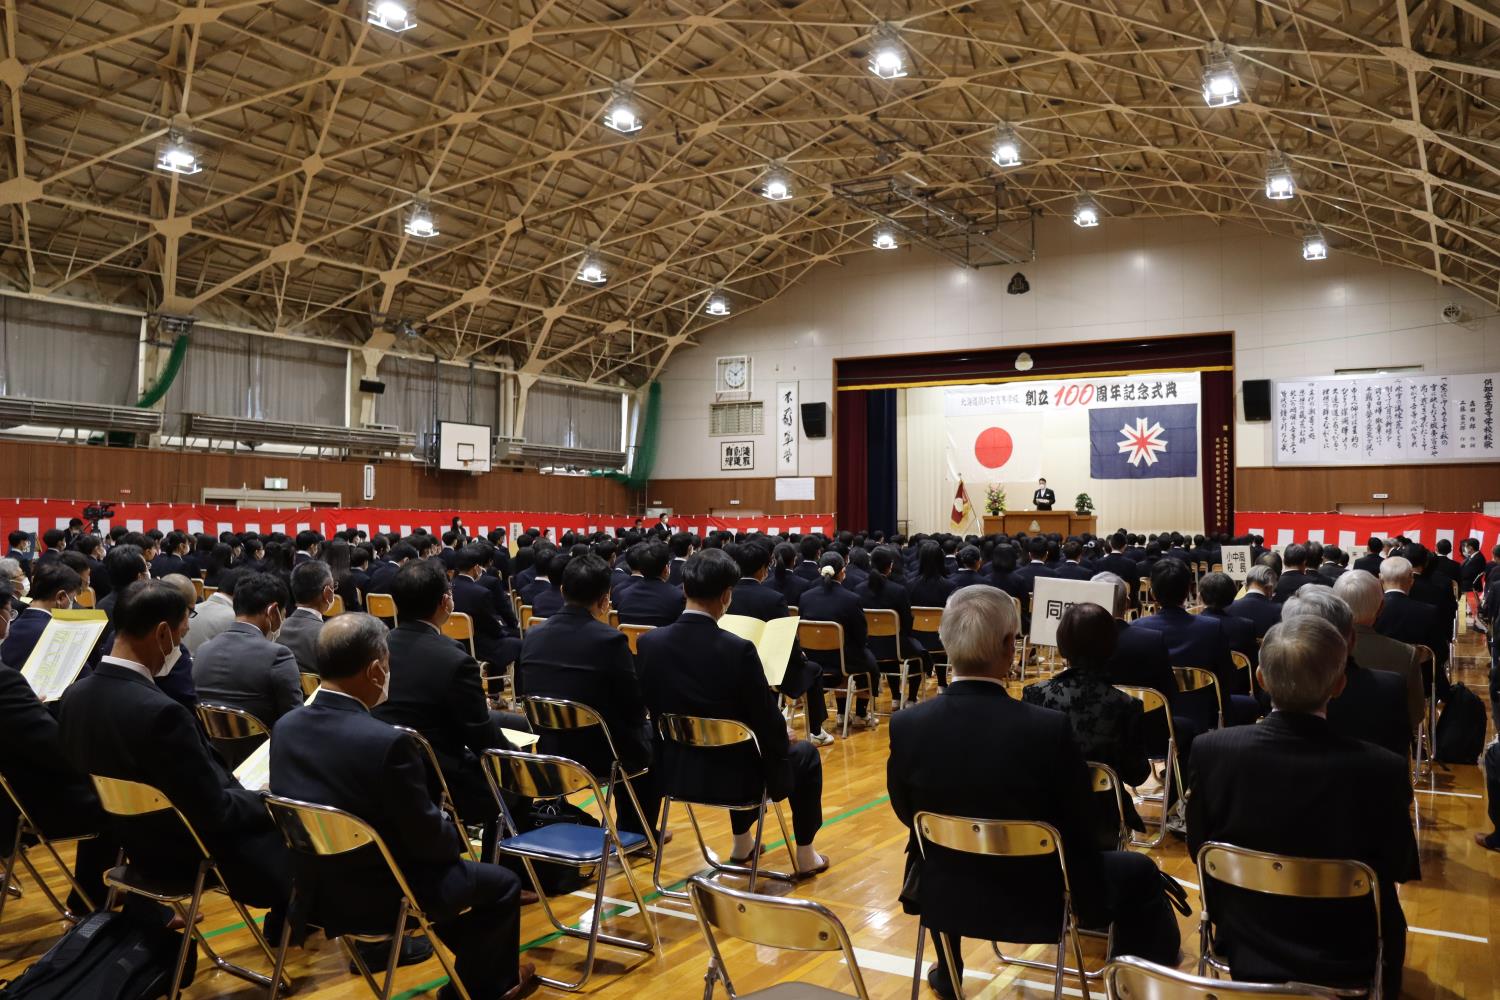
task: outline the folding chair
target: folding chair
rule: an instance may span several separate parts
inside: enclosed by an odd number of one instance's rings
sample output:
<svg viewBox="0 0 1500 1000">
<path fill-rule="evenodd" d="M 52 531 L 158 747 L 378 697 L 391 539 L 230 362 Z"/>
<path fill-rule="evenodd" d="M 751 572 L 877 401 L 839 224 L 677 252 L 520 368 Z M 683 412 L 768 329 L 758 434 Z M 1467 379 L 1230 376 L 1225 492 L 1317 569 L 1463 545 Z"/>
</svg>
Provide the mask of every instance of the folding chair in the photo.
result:
<svg viewBox="0 0 1500 1000">
<path fill-rule="evenodd" d="M 111 889 L 105 909 L 112 909 L 119 891 L 136 895 L 171 906 L 186 928 L 172 978 L 168 1000 L 176 1000 L 182 989 L 182 980 L 189 951 L 195 941 L 218 969 L 261 987 L 288 994 L 292 993 L 295 985 L 280 973 L 275 955 L 244 905 L 228 893 L 216 863 L 192 825 L 161 791 L 147 784 L 90 774 L 105 813 L 122 820 L 171 810 L 186 831 L 201 854 L 192 885 L 165 883 L 136 870 L 127 862 L 105 872 L 104 882 Z M 273 968 L 273 976 L 269 977 L 229 962 L 217 954 L 196 924 L 205 890 L 221 891 L 227 897 Z"/>
<path fill-rule="evenodd" d="M 1243 671 L 1246 677 L 1248 694 L 1254 696 L 1256 692 L 1256 684 L 1254 670 L 1249 657 L 1245 654 L 1231 650 L 1231 658 L 1236 671 Z"/>
<path fill-rule="evenodd" d="M 1159 793 L 1139 794 L 1134 797 L 1140 802 L 1160 800 L 1159 828 L 1154 839 L 1144 840 L 1132 834 L 1131 841 L 1132 846 L 1157 847 L 1164 841 L 1166 834 L 1166 821 L 1173 783 L 1177 785 L 1179 793 L 1183 790 L 1176 749 L 1175 728 L 1173 724 L 1170 704 L 1164 694 L 1153 689 L 1139 686 L 1116 684 L 1115 688 L 1142 702 L 1144 717 L 1148 717 L 1154 712 L 1161 711 L 1167 737 L 1163 755 L 1148 755 L 1153 775 L 1157 775 L 1157 765 L 1161 766 L 1160 775 L 1161 789 Z"/>
<path fill-rule="evenodd" d="M 718 801 L 696 801 L 674 794 L 674 788 L 664 788 L 658 829 L 667 829 L 671 803 L 681 801 L 685 806 L 703 858 L 718 873 L 748 876 L 749 892 L 755 892 L 760 876 L 791 882 L 795 880 L 797 869 L 793 843 L 780 802 L 773 802 L 772 806 L 782 833 L 782 841 L 792 865 L 792 873 L 761 870 L 761 849 L 753 851 L 749 866 L 721 862 L 708 850 L 693 806 L 756 810 L 757 816 L 753 844 L 761 846 L 768 798 L 763 782 L 759 800 L 734 803 Z M 750 744 L 759 758 L 761 752 L 758 742 L 750 728 L 740 721 L 667 714 L 658 719 L 658 727 L 664 741 L 678 745 L 684 750 L 727 747 Z M 669 890 L 660 882 L 664 846 L 656 852 L 653 870 L 653 886 L 662 896 L 687 900 L 687 893 Z"/>
<path fill-rule="evenodd" d="M 842 625 L 836 622 L 801 619 L 798 625 L 798 641 L 804 652 L 828 652 L 837 654 L 839 679 L 845 681 L 845 707 L 843 716 L 842 737 L 848 738 L 857 692 L 862 688 L 856 676 L 847 671 L 844 653 L 844 635 Z M 869 692 L 867 681 L 863 687 L 873 703 L 875 692 Z M 825 685 L 825 696 L 831 689 Z"/>
<path fill-rule="evenodd" d="M 1233 982 L 1204 978 L 1154 964 L 1133 956 L 1123 956 L 1112 961 L 1104 970 L 1104 983 L 1108 1000 L 1335 1000 L 1337 995 L 1322 989 L 1298 984 L 1269 984 Z"/>
<path fill-rule="evenodd" d="M 518 620 L 520 629 L 523 633 L 531 627 L 533 616 L 533 609 L 531 605 L 523 604 L 519 607 Z"/>
<path fill-rule="evenodd" d="M 75 599 L 77 607 L 83 609 L 94 609 L 96 606 L 96 592 L 91 586 L 80 589 Z"/>
<path fill-rule="evenodd" d="M 1071 937 L 1076 967 L 1073 972 L 1083 969 L 1081 938 L 1073 907 L 1063 845 L 1056 829 L 1049 824 L 1033 821 L 968 818 L 921 811 L 914 817 L 913 828 L 919 850 L 925 862 L 930 844 L 952 851 L 997 858 L 1019 859 L 1056 856 L 1061 871 L 1062 891 L 1061 923 L 1055 964 L 1048 965 L 1027 960 L 1005 959 L 995 941 L 991 944 L 1000 961 L 1054 969 L 1054 1000 L 1062 1000 L 1064 975 L 1070 971 L 1067 965 L 1068 942 Z M 927 926 L 919 920 L 914 972 L 914 995 L 920 982 Z M 949 968 L 953 968 L 952 942 L 947 934 L 934 931 L 934 937 Z M 1090 997 L 1087 976 L 1078 976 L 1084 1000 Z M 963 983 L 954 981 L 951 986 L 958 1000 L 964 1000 Z"/>
<path fill-rule="evenodd" d="M 212 596 L 217 593 L 219 588 L 211 586 L 205 585 L 203 589 L 204 600 Z"/>
<path fill-rule="evenodd" d="M 865 614 L 868 638 L 889 638 L 894 642 L 895 658 L 882 659 L 877 656 L 877 664 L 896 664 L 897 669 L 893 671 L 881 670 L 881 677 L 897 677 L 899 684 L 899 695 L 892 700 L 897 708 L 905 708 L 908 698 L 908 680 L 910 664 L 916 663 L 919 677 L 921 658 L 903 655 L 900 622 L 897 612 L 893 610 L 865 609 Z"/>
<path fill-rule="evenodd" d="M 475 643 L 475 634 L 472 617 L 466 613 L 456 611 L 451 613 L 441 628 L 442 634 L 463 644 L 473 659 L 479 660 Z"/>
<path fill-rule="evenodd" d="M 1423 719 L 1416 736 L 1416 754 L 1413 772 L 1414 779 L 1430 773 L 1432 761 L 1435 757 L 1435 744 L 1438 712 L 1436 695 L 1437 665 L 1434 652 L 1429 646 L 1416 644 L 1418 667 L 1423 676 L 1425 702 Z"/>
<path fill-rule="evenodd" d="M 712 1000 L 716 982 L 722 982 L 730 1000 L 826 1000 L 849 995 L 805 982 L 783 982 L 747 994 L 735 992 L 714 932 L 761 947 L 802 952 L 841 952 L 859 1000 L 869 999 L 851 940 L 839 919 L 823 905 L 812 900 L 767 897 L 725 887 L 699 875 L 689 879 L 688 894 L 710 954 L 702 1000 Z"/>
<path fill-rule="evenodd" d="M 383 620 L 395 620 L 397 616 L 397 608 L 393 598 L 388 594 L 371 594 L 366 597 L 366 609 L 369 614 Z"/>
<path fill-rule="evenodd" d="M 642 825 L 651 851 L 655 852 L 658 848 L 652 830 L 651 818 L 647 817 L 631 781 L 647 774 L 648 768 L 643 767 L 635 771 L 627 771 L 621 762 L 619 753 L 608 726 L 601 714 L 587 705 L 572 700 L 535 695 L 522 697 L 522 709 L 535 732 L 581 732 L 597 727 L 602 734 L 609 750 L 611 762 L 608 776 L 603 778 L 596 774 L 594 779 L 602 780 L 605 799 L 601 800 L 601 808 L 612 804 L 617 786 L 623 786 Z"/>
<path fill-rule="evenodd" d="M 398 864 L 376 831 L 365 821 L 337 808 L 267 794 L 264 801 L 291 853 L 309 858 L 331 858 L 373 845 L 380 852 L 402 896 L 392 933 L 346 933 L 336 937 L 373 993 L 381 1000 L 389 1000 L 403 940 L 410 934 L 423 933 L 435 944 L 433 950 L 462 1000 L 471 1000 L 470 994 L 458 975 L 454 963 L 445 953 L 429 919 L 418 903 Z M 353 942 L 382 943 L 391 943 L 383 985 L 377 983 Z M 275 955 L 274 975 L 280 977 L 292 928 L 288 919 Z M 293 900 L 299 889 L 294 878 Z"/>
<path fill-rule="evenodd" d="M 583 972 L 575 983 L 539 975 L 541 983 L 566 991 L 578 991 L 591 979 L 598 942 L 647 953 L 656 951 L 658 935 L 645 901 L 636 884 L 628 855 L 649 846 L 650 842 L 643 834 L 619 832 L 596 779 L 583 765 L 563 757 L 490 748 L 483 755 L 484 772 L 497 801 L 501 803 L 503 822 L 508 833 L 496 844 L 496 853 L 519 858 L 525 867 L 546 914 L 559 934 L 588 941 Z M 534 860 L 597 871 L 593 906 L 586 931 L 568 925 L 558 919 L 534 868 Z M 533 799 L 563 798 L 581 791 L 589 791 L 600 806 L 601 827 L 559 822 L 520 833 L 505 803 L 504 792 Z M 603 933 L 605 888 L 611 859 L 618 859 L 640 917 L 650 938 L 645 941 Z"/>
<path fill-rule="evenodd" d="M 195 593 L 197 603 L 201 603 L 205 599 L 203 579 L 195 576 L 191 578 Z"/>
<path fill-rule="evenodd" d="M 305 672 L 299 672 L 299 680 L 304 698 L 311 697 L 314 692 L 320 687 L 321 680 L 319 675 Z"/>
<path fill-rule="evenodd" d="M 1351 985 L 1314 984 L 1337 996 L 1368 996 L 1370 1000 L 1381 1000 L 1383 985 L 1383 946 L 1379 881 L 1371 867 L 1353 859 L 1310 859 L 1264 852 L 1211 841 L 1200 848 L 1197 861 L 1200 889 L 1200 955 L 1197 971 L 1200 976 L 1210 969 L 1214 975 L 1233 975 L 1228 963 L 1214 951 L 1215 933 L 1211 881 L 1263 895 L 1308 900 L 1370 899 L 1373 916 L 1372 975 L 1370 982 Z"/>
<path fill-rule="evenodd" d="M 482 860 L 474 847 L 459 813 L 434 750 L 430 743 L 419 731 L 405 725 L 395 725 L 392 727 L 411 737 L 418 747 L 439 784 L 441 808 L 449 814 L 459 831 L 463 834 L 470 859 L 477 862 Z"/>
<path fill-rule="evenodd" d="M 1205 668 L 1195 667 L 1173 666 L 1173 671 L 1179 692 L 1185 693 L 1212 688 L 1217 709 L 1217 728 L 1223 729 L 1225 725 L 1224 696 L 1215 673 Z"/>
<path fill-rule="evenodd" d="M 75 923 L 82 917 L 69 911 L 65 903 L 57 898 L 28 856 L 27 837 L 35 837 L 38 845 L 46 850 L 72 889 L 83 902 L 86 912 L 92 912 L 87 893 L 77 881 L 55 845 L 89 839 L 94 835 L 49 839 L 33 819 L 13 787 L 4 775 L 0 773 L 0 788 L 12 804 L 17 814 L 15 839 L 4 859 L 6 868 L 0 875 L 0 926 L 3 926 L 3 916 L 8 898 L 13 894 L 20 896 L 19 886 L 12 888 L 15 864 L 19 862 L 30 874 L 50 903 L 65 920 Z"/>
<path fill-rule="evenodd" d="M 620 625 L 619 612 L 611 607 L 608 613 L 608 624 L 614 628 L 619 629 Z"/>
<path fill-rule="evenodd" d="M 336 593 L 329 608 L 324 614 L 325 620 L 345 613 L 346 609 L 343 597 Z"/>
<path fill-rule="evenodd" d="M 254 740 L 256 748 L 261 740 L 269 737 L 269 728 L 257 718 L 244 710 L 236 707 L 200 701 L 197 707 L 197 714 L 211 742 L 232 759 L 244 759 L 238 752 L 243 741 Z M 306 693 L 306 682 L 302 680 L 304 693 Z M 301 673 L 301 679 L 309 676 Z"/>
<path fill-rule="evenodd" d="M 943 613 L 943 608 L 913 606 L 912 611 L 913 617 L 913 631 L 925 634 L 939 635 Z M 927 650 L 936 674 L 938 663 L 944 664 L 943 673 L 936 676 L 945 677 L 947 660 L 945 649 L 939 648 Z"/>
<path fill-rule="evenodd" d="M 621 623 L 618 627 L 619 631 L 625 634 L 632 654 L 637 654 L 637 644 L 639 637 L 652 630 L 655 626 L 628 624 Z"/>
</svg>

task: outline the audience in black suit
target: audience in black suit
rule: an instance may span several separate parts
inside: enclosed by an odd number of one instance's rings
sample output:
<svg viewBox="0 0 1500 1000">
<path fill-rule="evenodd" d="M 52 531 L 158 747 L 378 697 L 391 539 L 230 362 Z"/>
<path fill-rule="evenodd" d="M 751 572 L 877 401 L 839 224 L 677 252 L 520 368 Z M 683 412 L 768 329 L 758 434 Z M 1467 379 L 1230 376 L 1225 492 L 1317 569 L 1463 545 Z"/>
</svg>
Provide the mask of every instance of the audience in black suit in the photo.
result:
<svg viewBox="0 0 1500 1000">
<path fill-rule="evenodd" d="M 0 646 L 0 662 L 17 671 L 22 669 L 52 618 L 52 611 L 71 609 L 83 583 L 82 578 L 59 558 L 37 564 L 31 583 L 31 601 L 11 623 L 9 632 Z"/>
<path fill-rule="evenodd" d="M 1374 576 L 1380 577 L 1380 570 L 1383 559 L 1382 553 L 1385 545 L 1380 538 L 1372 536 L 1367 540 L 1367 554 L 1354 561 L 1353 568 L 1357 570 L 1363 570 Z"/>
<path fill-rule="evenodd" d="M 686 561 L 699 546 L 698 536 L 685 531 L 678 531 L 670 536 L 667 543 L 670 554 L 668 569 L 667 583 L 674 587 L 680 588 L 682 583 L 681 577 L 682 567 Z"/>
<path fill-rule="evenodd" d="M 415 548 L 404 541 L 390 547 L 387 558 L 376 561 L 369 572 L 369 589 L 366 593 L 390 594 L 392 584 L 399 570 L 419 557 Z"/>
<path fill-rule="evenodd" d="M 1384 996 L 1399 996 L 1406 926 L 1395 885 L 1421 876 L 1411 817 L 1412 790 L 1407 760 L 1375 745 L 1337 733 L 1326 718 L 1328 704 L 1346 685 L 1347 644 L 1336 627 L 1314 615 L 1299 615 L 1271 629 L 1263 643 L 1258 677 L 1276 709 L 1258 725 L 1232 728 L 1202 735 L 1194 748 L 1188 814 L 1188 847 L 1194 856 L 1209 841 L 1299 857 L 1353 859 L 1371 865 L 1379 881 L 1385 966 Z M 1298 981 L 1341 985 L 1368 978 L 1372 969 L 1368 909 L 1350 901 L 1280 901 L 1218 885 L 1203 887 L 1219 931 L 1218 950 L 1227 956 L 1234 979 L 1270 982 Z"/>
<path fill-rule="evenodd" d="M 776 589 L 766 584 L 769 554 L 764 544 L 750 540 L 734 546 L 731 554 L 740 568 L 742 578 L 736 583 L 729 613 L 769 621 L 789 616 L 790 611 L 786 601 Z M 807 658 L 798 643 L 794 641 L 787 668 L 778 690 L 791 700 L 806 696 L 806 710 L 811 742 L 818 747 L 834 743 L 834 736 L 826 731 L 827 710 L 820 664 Z"/>
<path fill-rule="evenodd" d="M 1253 622 L 1256 640 L 1263 638 L 1267 631 L 1281 620 L 1281 606 L 1270 598 L 1277 588 L 1279 578 L 1276 570 L 1269 565 L 1257 564 L 1248 571 L 1245 587 L 1245 595 L 1230 603 L 1226 610 L 1228 616 Z"/>
<path fill-rule="evenodd" d="M 714 748 L 684 748 L 668 741 L 658 762 L 662 790 L 694 801 L 736 803 L 755 801 L 763 793 L 774 801 L 788 800 L 792 814 L 797 872 L 805 877 L 827 870 L 829 860 L 814 849 L 813 841 L 822 824 L 822 764 L 816 748 L 804 741 L 791 741 L 753 644 L 718 627 L 717 622 L 731 604 L 740 569 L 721 549 L 705 549 L 690 558 L 681 571 L 688 605 L 678 621 L 640 636 L 638 644 L 642 692 L 654 720 L 670 714 L 737 720 L 754 732 L 760 759 L 748 744 Z M 732 837 L 731 862 L 744 864 L 764 847 L 755 843 L 756 813 L 748 809 L 731 812 Z"/>
<path fill-rule="evenodd" d="M 981 550 L 974 545 L 966 545 L 959 549 L 955 556 L 957 569 L 947 578 L 954 590 L 967 586 L 992 583 L 986 576 L 981 574 L 980 569 L 982 557 Z"/>
<path fill-rule="evenodd" d="M 1305 584 L 1332 585 L 1330 580 L 1316 572 L 1308 572 L 1306 568 L 1309 557 L 1309 547 L 1298 542 L 1287 546 L 1283 551 L 1283 570 L 1280 575 L 1273 597 L 1275 603 L 1282 603 Z"/>
<path fill-rule="evenodd" d="M 867 645 L 867 622 L 859 598 L 842 585 L 846 569 L 843 557 L 829 550 L 820 559 L 820 580 L 802 593 L 798 607 L 800 619 L 807 621 L 834 622 L 842 626 L 843 636 L 842 672 L 838 654 L 833 651 L 810 650 L 807 655 L 822 666 L 826 687 L 834 688 L 839 713 L 838 726 L 842 731 L 844 715 L 852 709 L 846 704 L 848 675 L 864 674 L 863 683 L 872 695 L 878 691 L 879 667 L 874 654 Z M 875 729 L 879 723 L 873 708 L 864 694 L 857 694 L 850 728 Z"/>
<path fill-rule="evenodd" d="M 1450 626 L 1441 619 L 1437 607 L 1412 599 L 1409 593 L 1415 583 L 1411 564 L 1404 556 L 1389 556 L 1381 565 L 1380 578 L 1384 594 L 1384 603 L 1375 624 L 1376 631 L 1383 635 L 1414 646 L 1421 645 L 1429 648 L 1436 659 L 1437 693 L 1440 700 L 1446 697 L 1449 686 L 1445 668 L 1449 650 Z M 1424 667 L 1424 688 L 1430 692 L 1434 680 L 1429 667 Z"/>
<path fill-rule="evenodd" d="M 666 577 L 668 570 L 668 549 L 663 543 L 652 541 L 636 547 L 632 554 L 643 578 L 623 592 L 615 608 L 622 624 L 662 626 L 675 622 L 685 608 L 685 601 L 681 587 L 668 583 Z"/>
<path fill-rule="evenodd" d="M 454 560 L 455 571 L 452 582 L 454 611 L 468 615 L 472 622 L 475 646 L 479 659 L 491 665 L 495 672 L 500 672 L 517 658 L 521 644 L 514 609 L 506 595 L 497 600 L 494 592 L 481 581 L 483 566 L 489 557 L 481 545 L 473 544 L 460 549 Z"/>
<path fill-rule="evenodd" d="M 772 555 L 772 562 L 766 583 L 781 594 L 788 605 L 793 607 L 798 606 L 801 594 L 808 588 L 810 581 L 798 572 L 798 549 L 789 543 L 783 542 L 775 546 Z"/>
<path fill-rule="evenodd" d="M 1057 577 L 1077 581 L 1085 581 L 1091 579 L 1092 571 L 1081 564 L 1081 559 L 1083 551 L 1081 543 L 1076 539 L 1069 539 L 1063 543 L 1062 550 L 1063 562 L 1057 566 L 1054 572 Z"/>
<path fill-rule="evenodd" d="M 1257 626 L 1254 622 L 1230 613 L 1238 587 L 1230 577 L 1221 571 L 1204 575 L 1198 585 L 1199 595 L 1204 605 L 1201 615 L 1218 621 L 1231 650 L 1247 657 L 1253 666 L 1258 660 Z M 1250 679 L 1236 671 L 1234 691 L 1238 693 L 1250 693 Z"/>
<path fill-rule="evenodd" d="M 945 692 L 893 716 L 887 778 L 891 807 L 908 828 L 921 811 L 969 817 L 1041 821 L 1053 825 L 1062 837 L 1075 907 L 1085 927 L 1115 923 L 1114 951 L 1175 965 L 1179 947 L 1178 923 L 1162 892 L 1162 877 L 1149 857 L 1128 852 L 1098 851 L 1095 846 L 1088 770 L 1065 715 L 1012 699 L 1006 689 L 1021 623 L 1013 602 L 989 587 L 969 587 L 955 593 L 946 607 L 941 632 L 954 675 Z M 1056 942 L 1059 929 L 1061 882 L 1054 858 L 998 863 L 933 847 L 923 859 L 912 836 L 907 848 L 908 872 L 902 902 L 930 929 L 950 937 L 957 958 L 963 936 L 1015 942 Z M 940 997 L 949 998 L 962 969 L 949 970 L 941 949 L 928 981 Z M 1045 761 L 1045 767 L 1028 766 L 1027 761 Z"/>
<path fill-rule="evenodd" d="M 120 596 L 112 619 L 116 637 L 111 651 L 92 674 L 74 683 L 63 698 L 59 718 L 61 740 L 67 760 L 80 772 L 148 784 L 162 791 L 202 838 L 224 876 L 229 892 L 246 905 L 271 908 L 265 930 L 273 939 L 279 935 L 290 888 L 290 863 L 284 846 L 257 794 L 242 788 L 213 749 L 191 712 L 157 688 L 152 679 L 174 666 L 188 624 L 189 603 L 177 589 L 161 580 L 132 583 Z M 108 827 L 123 845 L 131 864 L 150 877 L 172 884 L 191 884 L 201 856 L 178 819 L 168 811 L 108 822 Z"/>
<path fill-rule="evenodd" d="M 458 976 L 473 997 L 519 1000 L 536 990 L 535 966 L 519 963 L 520 881 L 503 867 L 464 860 L 465 835 L 442 810 L 436 785 L 421 750 L 411 738 L 370 713 L 388 697 L 392 674 L 385 627 L 368 615 L 348 613 L 331 620 L 318 635 L 318 670 L 323 686 L 312 702 L 281 720 L 271 751 L 271 791 L 276 795 L 343 809 L 371 825 L 381 837 L 442 941 L 454 954 Z M 297 858 L 296 885 L 299 912 L 329 933 L 390 933 L 394 928 L 400 894 L 381 856 L 369 847 L 330 859 Z M 407 943 L 400 964 L 419 961 L 430 953 L 430 945 Z M 362 955 L 382 965 L 386 945 L 362 946 Z M 441 1000 L 459 996 L 450 983 L 438 995 Z"/>
<path fill-rule="evenodd" d="M 626 635 L 608 624 L 609 569 L 602 559 L 591 554 L 569 560 L 560 584 L 567 604 L 543 623 L 526 631 L 516 669 L 517 694 L 562 698 L 580 703 L 598 713 L 608 728 L 615 752 L 626 771 L 632 773 L 652 767 L 652 737 L 634 661 Z M 614 756 L 603 733 L 596 728 L 564 733 L 545 731 L 538 752 L 565 756 L 588 767 L 601 782 L 608 781 Z M 655 789 L 655 775 L 650 773 L 632 782 L 644 814 L 654 825 L 658 817 L 660 796 Z M 613 791 L 620 829 L 637 833 L 645 832 L 641 820 L 624 788 Z"/>
<path fill-rule="evenodd" d="M 865 609 L 894 612 L 897 618 L 900 658 L 917 660 L 915 667 L 909 667 L 907 696 L 910 702 L 916 700 L 924 678 L 933 672 L 932 659 L 919 637 L 915 634 L 911 600 L 906 587 L 893 579 L 898 555 L 887 547 L 878 547 L 871 557 L 872 572 L 853 590 Z M 897 636 L 868 636 L 867 644 L 886 673 L 893 701 L 899 700 L 899 673 Z"/>
</svg>

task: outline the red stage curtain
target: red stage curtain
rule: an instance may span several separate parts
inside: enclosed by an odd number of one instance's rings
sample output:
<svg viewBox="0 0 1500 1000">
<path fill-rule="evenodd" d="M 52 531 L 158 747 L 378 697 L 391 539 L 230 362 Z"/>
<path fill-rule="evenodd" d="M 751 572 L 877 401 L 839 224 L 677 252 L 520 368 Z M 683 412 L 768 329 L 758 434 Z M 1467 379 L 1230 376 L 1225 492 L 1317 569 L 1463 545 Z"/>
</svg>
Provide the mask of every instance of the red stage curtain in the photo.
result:
<svg viewBox="0 0 1500 1000">
<path fill-rule="evenodd" d="M 840 391 L 835 393 L 837 400 L 836 424 L 837 446 L 836 473 L 836 511 L 838 528 L 858 531 L 864 529 L 869 519 L 867 429 L 867 393 L 862 391 Z"/>
</svg>

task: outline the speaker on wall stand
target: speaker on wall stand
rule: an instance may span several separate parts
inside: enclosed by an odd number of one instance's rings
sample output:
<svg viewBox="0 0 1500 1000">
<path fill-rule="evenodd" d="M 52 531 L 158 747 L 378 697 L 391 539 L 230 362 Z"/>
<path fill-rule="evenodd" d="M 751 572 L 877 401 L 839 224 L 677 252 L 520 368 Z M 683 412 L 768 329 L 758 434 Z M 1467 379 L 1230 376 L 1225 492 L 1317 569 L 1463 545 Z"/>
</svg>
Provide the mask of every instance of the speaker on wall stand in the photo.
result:
<svg viewBox="0 0 1500 1000">
<path fill-rule="evenodd" d="M 822 402 L 801 404 L 801 416 L 803 433 L 810 439 L 824 438 L 827 434 L 827 404 Z"/>
</svg>

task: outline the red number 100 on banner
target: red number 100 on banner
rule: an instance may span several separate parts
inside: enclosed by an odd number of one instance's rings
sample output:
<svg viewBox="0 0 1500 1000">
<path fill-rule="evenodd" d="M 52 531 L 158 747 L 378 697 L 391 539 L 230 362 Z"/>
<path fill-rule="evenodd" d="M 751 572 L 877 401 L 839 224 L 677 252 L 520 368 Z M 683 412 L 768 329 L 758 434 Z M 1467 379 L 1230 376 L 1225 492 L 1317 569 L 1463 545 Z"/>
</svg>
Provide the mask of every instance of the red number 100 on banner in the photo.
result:
<svg viewBox="0 0 1500 1000">
<path fill-rule="evenodd" d="M 1096 393 L 1096 386 L 1092 383 L 1068 383 L 1061 387 L 1054 396 L 1054 406 L 1068 406 L 1073 405 L 1086 406 L 1094 400 Z"/>
</svg>

